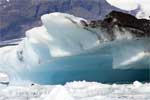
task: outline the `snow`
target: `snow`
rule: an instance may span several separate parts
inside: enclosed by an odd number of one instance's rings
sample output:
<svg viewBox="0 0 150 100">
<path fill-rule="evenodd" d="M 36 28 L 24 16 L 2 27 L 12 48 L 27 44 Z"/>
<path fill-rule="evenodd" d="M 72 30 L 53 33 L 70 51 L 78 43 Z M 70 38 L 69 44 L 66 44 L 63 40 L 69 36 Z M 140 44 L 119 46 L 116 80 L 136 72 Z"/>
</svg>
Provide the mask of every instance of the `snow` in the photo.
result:
<svg viewBox="0 0 150 100">
<path fill-rule="evenodd" d="M 150 19 L 150 9 L 149 4 L 150 6 L 150 1 L 148 0 L 137 0 L 138 4 L 140 5 L 140 9 L 136 16 L 138 18 L 143 18 Z"/>
<path fill-rule="evenodd" d="M 43 99 L 46 100 L 50 100 L 48 99 L 55 100 L 75 100 L 73 98 L 66 89 L 65 87 L 61 86 L 56 86 L 49 95 L 45 98 Z"/>
<path fill-rule="evenodd" d="M 8 2 L 10 2 L 10 0 L 5 0 Z"/>
<path fill-rule="evenodd" d="M 117 7 L 124 10 L 134 10 L 138 8 L 138 4 L 134 2 L 136 1 L 134 0 L 106 0 L 107 2 L 113 6 Z"/>
<path fill-rule="evenodd" d="M 49 85 L 45 86 L 41 85 L 25 86 L 7 86 L 9 87 L 0 86 L 1 90 L 0 91 L 0 100 L 149 100 L 150 98 L 150 83 L 141 83 L 137 81 L 136 81 L 132 84 L 105 84 L 94 82 L 79 81 L 77 82 L 71 82 L 64 85 Z"/>
<path fill-rule="evenodd" d="M 0 82 L 8 82 L 9 80 L 8 75 L 5 73 L 0 73 Z"/>
<path fill-rule="evenodd" d="M 138 9 L 138 11 L 136 15 L 137 18 L 143 18 L 150 19 L 149 15 L 150 17 L 150 9 L 149 4 L 150 6 L 150 1 L 148 0 L 106 0 L 107 2 L 113 6 L 114 6 L 121 9 L 129 11 L 133 10 Z"/>
</svg>

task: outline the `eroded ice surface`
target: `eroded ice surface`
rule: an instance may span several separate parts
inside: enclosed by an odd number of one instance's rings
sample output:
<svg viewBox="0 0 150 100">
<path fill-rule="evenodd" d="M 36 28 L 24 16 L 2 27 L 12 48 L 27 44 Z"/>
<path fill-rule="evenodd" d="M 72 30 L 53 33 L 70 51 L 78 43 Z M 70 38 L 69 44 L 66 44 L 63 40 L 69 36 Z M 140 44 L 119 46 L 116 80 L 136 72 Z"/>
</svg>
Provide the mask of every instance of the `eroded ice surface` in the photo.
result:
<svg viewBox="0 0 150 100">
<path fill-rule="evenodd" d="M 115 31 L 116 40 L 110 42 L 111 34 L 102 31 L 100 27 L 98 28 L 99 29 L 85 26 L 89 23 L 87 20 L 67 14 L 55 12 L 50 14 L 43 15 L 41 18 L 43 25 L 39 27 L 34 28 L 26 32 L 26 37 L 17 45 L 13 45 L 7 46 L 0 48 L 0 72 L 7 73 L 11 81 L 15 82 L 20 80 L 31 81 L 43 84 L 56 84 L 60 83 L 64 84 L 66 82 L 76 80 L 84 80 L 106 82 L 112 82 L 117 81 L 126 82 L 131 82 L 135 80 L 143 81 L 147 81 L 149 77 L 148 71 L 149 67 L 149 55 L 150 55 L 149 51 L 150 43 L 149 45 L 150 38 L 145 38 L 135 39 L 133 33 L 126 32 L 122 35 L 123 34 L 117 31 L 120 30 L 116 28 Z M 128 70 L 122 70 L 126 68 Z M 115 77 L 119 75 L 121 77 Z"/>
<path fill-rule="evenodd" d="M 66 83 L 63 87 L 62 85 L 50 86 L 51 85 L 43 86 L 39 85 L 27 86 L 10 86 L 6 87 L 4 86 L 0 86 L 1 90 L 0 91 L 0 100 L 149 100 L 150 98 L 150 84 L 148 83 L 144 83 L 144 84 L 137 81 L 136 81 L 132 84 L 121 84 L 123 85 L 115 84 L 110 85 L 108 84 L 104 84 L 93 82 L 87 82 L 84 81 L 80 82 L 76 82 Z"/>
</svg>

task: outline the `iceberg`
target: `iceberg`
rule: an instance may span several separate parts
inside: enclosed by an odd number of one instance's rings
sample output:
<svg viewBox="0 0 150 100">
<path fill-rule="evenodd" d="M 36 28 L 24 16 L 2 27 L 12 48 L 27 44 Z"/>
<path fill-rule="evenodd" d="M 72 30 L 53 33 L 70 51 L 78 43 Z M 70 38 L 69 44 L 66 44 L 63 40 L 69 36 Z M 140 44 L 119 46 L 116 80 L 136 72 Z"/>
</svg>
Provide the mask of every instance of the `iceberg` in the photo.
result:
<svg viewBox="0 0 150 100">
<path fill-rule="evenodd" d="M 99 24 L 102 21 L 96 21 L 98 22 L 91 21 L 71 15 L 57 12 L 49 14 L 43 15 L 41 18 L 43 25 L 39 27 L 34 28 L 26 32 L 26 37 L 21 40 L 17 45 L 11 45 L 0 48 L 0 71 L 7 74 L 10 82 L 14 83 L 26 81 L 42 84 L 63 84 L 67 82 L 77 80 L 75 81 L 84 80 L 88 81 L 111 82 L 132 82 L 136 80 L 141 81 L 149 81 L 150 49 L 150 43 L 149 45 L 150 38 L 144 36 L 139 38 L 137 36 L 141 35 L 143 30 L 138 31 L 139 33 L 135 34 L 131 32 L 133 29 L 118 28 L 118 27 L 113 28 L 113 32 L 111 35 L 105 27 L 106 23 Z M 96 22 L 98 25 L 95 26 Z"/>
</svg>

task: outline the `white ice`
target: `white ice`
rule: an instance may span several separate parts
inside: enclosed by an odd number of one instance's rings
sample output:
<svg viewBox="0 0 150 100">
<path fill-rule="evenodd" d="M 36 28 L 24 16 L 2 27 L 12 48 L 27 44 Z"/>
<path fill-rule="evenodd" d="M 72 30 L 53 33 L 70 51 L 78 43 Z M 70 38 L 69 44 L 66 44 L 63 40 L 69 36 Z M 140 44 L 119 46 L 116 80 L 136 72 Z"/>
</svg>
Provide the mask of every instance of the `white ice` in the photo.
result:
<svg viewBox="0 0 150 100">
<path fill-rule="evenodd" d="M 10 2 L 10 0 L 5 0 L 8 2 Z"/>
<path fill-rule="evenodd" d="M 107 2 L 113 6 L 117 7 L 124 10 L 133 10 L 137 9 L 138 5 L 139 4 L 135 3 L 135 0 L 106 0 Z"/>
<path fill-rule="evenodd" d="M 83 81 L 81 82 L 73 82 L 65 84 L 64 86 L 60 85 L 55 86 L 51 85 L 43 86 L 39 85 L 27 86 L 8 86 L 8 87 L 0 85 L 0 100 L 150 100 L 150 84 L 148 83 L 144 83 L 144 84 L 137 81 L 136 81 L 132 84 L 103 84 L 95 82 L 87 82 Z"/>
<path fill-rule="evenodd" d="M 150 17 L 150 9 L 149 4 L 150 6 L 150 1 L 148 0 L 106 0 L 107 2 L 113 6 L 114 6 L 121 9 L 129 11 L 139 9 L 137 12 L 136 17 L 139 18 L 143 18 L 150 19 L 149 15 Z"/>
</svg>

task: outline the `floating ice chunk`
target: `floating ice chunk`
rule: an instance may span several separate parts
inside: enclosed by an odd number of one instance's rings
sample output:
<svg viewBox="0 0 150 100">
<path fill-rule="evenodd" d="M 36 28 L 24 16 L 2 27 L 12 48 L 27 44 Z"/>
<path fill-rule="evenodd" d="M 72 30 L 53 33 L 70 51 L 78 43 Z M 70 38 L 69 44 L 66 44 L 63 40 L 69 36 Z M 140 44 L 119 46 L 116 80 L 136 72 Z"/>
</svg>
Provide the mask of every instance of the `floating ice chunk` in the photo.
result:
<svg viewBox="0 0 150 100">
<path fill-rule="evenodd" d="M 139 5 L 140 5 L 140 9 L 136 16 L 138 18 L 143 18 L 150 19 L 150 9 L 149 4 L 150 6 L 150 1 L 148 0 L 136 0 Z"/>
<path fill-rule="evenodd" d="M 150 98 L 149 93 L 150 95 L 150 83 L 141 83 L 137 81 L 136 81 L 132 84 L 117 84 L 114 86 L 115 85 L 96 83 L 98 82 L 82 82 L 68 83 L 67 85 L 63 86 L 51 86 L 53 85 L 45 86 L 41 85 L 33 86 L 9 86 L 6 88 L 5 86 L 1 86 L 0 84 L 0 95 L 1 95 L 0 99 L 2 100 L 6 100 L 7 97 L 7 100 L 149 100 Z M 73 98 L 72 96 L 73 94 Z"/>
<path fill-rule="evenodd" d="M 115 79 L 116 81 L 120 80 L 120 77 L 123 77 L 121 80 L 127 79 L 128 77 L 129 81 L 133 81 L 134 77 L 129 77 L 125 75 L 121 72 L 117 73 L 114 71 L 116 70 L 111 67 L 123 69 L 128 68 L 130 69 L 140 67 L 144 69 L 145 66 L 138 65 L 133 67 L 131 66 L 129 64 L 135 63 L 139 60 L 144 58 L 145 52 L 143 51 L 148 51 L 149 44 L 149 39 L 146 38 L 133 41 L 131 34 L 129 34 L 122 36 L 119 32 L 115 34 L 119 40 L 106 42 L 101 44 L 102 45 L 98 44 L 99 39 L 97 35 L 93 31 L 93 30 L 100 34 L 101 34 L 101 31 L 95 30 L 88 27 L 85 28 L 81 21 L 87 21 L 84 19 L 67 14 L 59 13 L 53 13 L 51 14 L 47 14 L 42 16 L 43 26 L 34 28 L 26 32 L 26 36 L 19 45 L 15 46 L 9 46 L 0 48 L 0 70 L 9 74 L 11 80 L 20 82 L 20 80 L 27 80 L 35 82 L 42 84 L 49 84 L 64 83 L 68 81 L 77 80 L 81 80 L 85 79 L 89 80 L 108 81 L 113 82 Z M 135 76 L 136 72 L 132 73 L 131 71 L 128 76 Z M 145 58 L 143 62 L 150 63 Z M 99 75 L 97 74 L 101 73 L 100 77 L 95 77 L 95 75 Z M 121 76 L 118 78 L 115 77 L 119 74 Z M 71 77 L 72 72 L 76 74 Z M 113 79 L 108 79 L 110 75 Z M 144 81 L 146 79 L 142 76 Z M 107 74 L 105 79 L 105 75 L 102 74 Z M 123 65 L 129 65 L 124 67 Z M 86 72 L 89 72 L 88 76 Z M 66 77 L 63 80 L 62 77 Z"/>
<path fill-rule="evenodd" d="M 94 47 L 97 43 L 98 39 L 96 35 L 85 29 L 81 22 L 81 21 L 85 21 L 86 23 L 86 20 L 82 18 L 76 17 L 72 15 L 61 13 L 51 13 L 53 14 L 49 14 L 42 16 L 42 18 L 43 26 L 34 28 L 26 32 L 26 37 L 16 46 L 11 46 L 0 48 L 0 56 L 1 54 L 0 61 L 1 59 L 0 66 L 0 70 L 4 72 L 6 71 L 9 75 L 11 80 L 19 81 L 20 77 L 25 78 L 28 76 L 24 74 L 27 72 L 30 74 L 28 78 L 33 75 L 41 68 L 43 67 L 42 72 L 43 68 L 46 72 L 47 69 L 44 69 L 44 65 L 50 65 L 52 66 L 49 61 L 54 58 L 57 57 L 61 57 L 74 55 L 79 53 L 87 49 Z M 34 68 L 38 66 L 38 69 Z M 57 63 L 56 66 L 54 63 L 55 66 L 58 67 Z"/>
<path fill-rule="evenodd" d="M 69 93 L 64 86 L 56 86 L 52 91 L 44 100 L 75 100 L 73 98 Z"/>
<path fill-rule="evenodd" d="M 142 83 L 141 83 L 137 81 L 136 80 L 133 84 L 134 87 L 138 88 L 142 86 Z"/>
<path fill-rule="evenodd" d="M 0 73 L 0 83 L 5 84 L 9 82 L 9 78 L 7 74 L 5 73 Z"/>
</svg>

